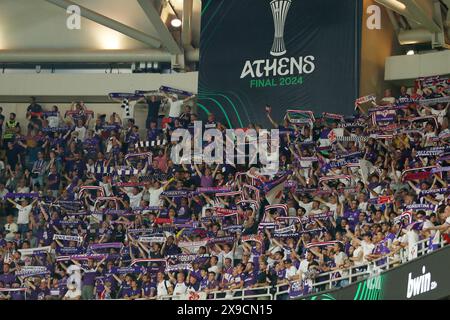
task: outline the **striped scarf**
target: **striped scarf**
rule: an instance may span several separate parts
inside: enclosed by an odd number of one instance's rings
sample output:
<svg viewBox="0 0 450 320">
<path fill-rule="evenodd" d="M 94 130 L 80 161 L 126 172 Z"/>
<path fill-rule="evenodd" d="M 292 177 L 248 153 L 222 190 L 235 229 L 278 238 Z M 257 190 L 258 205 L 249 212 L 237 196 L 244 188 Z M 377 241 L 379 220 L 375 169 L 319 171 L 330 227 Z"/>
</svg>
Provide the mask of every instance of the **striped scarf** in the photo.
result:
<svg viewBox="0 0 450 320">
<path fill-rule="evenodd" d="M 335 245 L 337 243 L 344 244 L 340 241 L 336 240 L 334 241 L 316 242 L 307 244 L 306 247 L 308 249 L 315 247 L 319 247 L 330 246 Z"/>
<path fill-rule="evenodd" d="M 144 141 L 141 141 L 135 144 L 135 148 L 143 148 L 156 147 L 163 146 L 167 144 L 167 140 L 163 139 L 165 140 Z"/>
<path fill-rule="evenodd" d="M 351 181 L 351 176 L 349 175 L 335 175 L 333 176 L 328 176 L 322 177 L 319 179 L 319 183 L 325 182 L 326 181 L 339 180 L 344 179 L 348 181 Z"/>
</svg>

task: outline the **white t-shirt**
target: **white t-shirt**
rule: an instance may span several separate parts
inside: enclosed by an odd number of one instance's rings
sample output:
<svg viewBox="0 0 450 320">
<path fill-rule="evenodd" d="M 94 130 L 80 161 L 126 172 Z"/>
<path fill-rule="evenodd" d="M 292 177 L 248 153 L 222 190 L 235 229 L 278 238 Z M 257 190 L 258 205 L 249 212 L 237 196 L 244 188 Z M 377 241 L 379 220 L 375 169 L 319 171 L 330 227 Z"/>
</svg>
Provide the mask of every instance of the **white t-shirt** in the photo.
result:
<svg viewBox="0 0 450 320">
<path fill-rule="evenodd" d="M 143 192 L 141 192 L 135 195 L 132 193 L 127 193 L 128 196 L 130 200 L 130 207 L 133 208 L 137 208 L 141 205 L 140 204 L 143 194 Z"/>
<path fill-rule="evenodd" d="M 30 192 L 30 188 L 28 187 L 17 187 L 16 192 L 19 193 L 28 193 Z"/>
<path fill-rule="evenodd" d="M 301 261 L 299 266 L 299 270 L 303 273 L 306 273 L 308 271 L 309 263 L 306 259 L 302 260 Z"/>
<path fill-rule="evenodd" d="M 110 197 L 108 196 L 112 196 L 112 186 L 108 183 L 99 182 L 99 184 L 103 189 L 105 192 L 105 196 Z"/>
<path fill-rule="evenodd" d="M 342 252 L 338 252 L 340 253 L 336 255 L 334 259 L 336 266 L 340 266 L 340 265 L 344 264 L 345 258 L 347 258 L 347 255 L 345 253 L 341 251 Z"/>
<path fill-rule="evenodd" d="M 164 296 L 169 294 L 168 292 L 168 288 L 173 286 L 172 285 L 169 280 L 165 280 L 160 282 L 159 282 L 157 286 L 157 296 Z M 166 288 L 167 286 L 167 290 Z"/>
<path fill-rule="evenodd" d="M 87 130 L 85 126 L 80 127 L 76 126 L 78 127 L 75 127 L 74 131 L 77 132 L 78 132 L 78 139 L 82 141 L 86 140 L 85 139 L 86 134 Z"/>
<path fill-rule="evenodd" d="M 18 231 L 18 227 L 16 223 L 12 223 L 10 224 L 8 223 L 4 225 L 4 230 L 9 233 L 12 234 Z"/>
<path fill-rule="evenodd" d="M 77 289 L 75 290 L 68 290 L 65 295 L 66 298 L 72 299 L 78 296 L 81 296 L 81 290 Z"/>
<path fill-rule="evenodd" d="M 391 104 L 395 103 L 395 98 L 393 97 L 385 97 L 381 99 L 381 103 L 382 102 L 386 103 Z"/>
<path fill-rule="evenodd" d="M 312 207 L 312 202 L 306 203 L 305 204 L 302 200 L 302 202 L 299 202 L 299 206 L 305 209 L 306 215 L 308 215 Z"/>
<path fill-rule="evenodd" d="M 448 225 L 450 225 L 450 216 L 446 218 L 445 223 Z"/>
<path fill-rule="evenodd" d="M 29 222 L 29 215 L 32 209 L 32 205 L 31 204 L 29 205 L 24 207 L 20 205 L 15 206 L 18 210 L 18 215 L 17 224 L 28 224 Z"/>
<path fill-rule="evenodd" d="M 231 263 L 233 266 L 234 262 L 234 258 L 233 251 L 229 251 L 228 253 L 225 253 L 225 251 L 221 251 L 218 255 L 218 260 L 220 265 L 223 265 L 225 263 L 225 259 L 229 258 L 230 260 L 231 258 Z"/>
<path fill-rule="evenodd" d="M 180 116 L 182 109 L 183 101 L 177 100 L 178 101 L 169 100 L 169 107 L 170 105 L 169 112 L 169 117 L 171 117 L 176 118 Z"/>
<path fill-rule="evenodd" d="M 427 228 L 434 227 L 434 224 L 430 221 L 427 219 L 424 222 L 423 229 Z M 436 232 L 436 230 L 430 230 L 431 237 L 432 236 L 434 236 Z"/>
<path fill-rule="evenodd" d="M 179 296 L 187 293 L 187 287 L 185 283 L 178 283 L 178 281 L 175 285 L 174 291 L 173 292 L 173 296 L 179 298 L 177 299 L 181 298 Z"/>
<path fill-rule="evenodd" d="M 368 262 L 368 261 L 365 257 L 373 252 L 375 245 L 373 243 L 369 243 L 363 240 L 362 242 L 361 240 L 361 246 L 363 250 L 363 260 L 364 262 Z"/>
<path fill-rule="evenodd" d="M 5 188 L 1 191 L 0 192 L 0 199 L 3 199 L 6 194 L 10 192 Z"/>
<path fill-rule="evenodd" d="M 447 113 L 447 107 L 441 110 L 439 110 L 432 108 L 431 109 L 431 114 L 436 116 L 438 117 L 438 121 L 441 125 L 443 121 L 443 120 Z"/>
<path fill-rule="evenodd" d="M 149 206 L 160 206 L 161 202 L 160 196 L 161 194 L 164 190 L 162 187 L 158 189 L 152 189 L 148 190 L 149 195 Z"/>
<path fill-rule="evenodd" d="M 214 272 L 217 278 L 219 269 L 217 265 L 214 266 L 212 266 L 208 268 L 208 272 Z"/>
<path fill-rule="evenodd" d="M 356 248 L 353 253 L 353 258 L 358 258 L 358 257 L 363 250 L 362 246 L 360 246 Z M 355 266 L 361 266 L 363 263 L 363 259 L 355 261 L 353 261 Z"/>
<path fill-rule="evenodd" d="M 59 126 L 59 120 L 60 120 L 58 116 L 51 116 L 47 118 L 48 124 L 49 127 L 51 128 L 55 128 Z"/>
<path fill-rule="evenodd" d="M 134 113 L 135 107 L 136 102 L 129 101 L 129 112 L 126 111 L 126 108 L 122 108 L 122 119 L 133 119 L 134 117 L 135 111 Z"/>
<path fill-rule="evenodd" d="M 285 278 L 288 279 L 291 277 L 295 276 L 297 272 L 297 268 L 294 266 L 289 267 L 291 268 L 286 269 Z"/>
</svg>

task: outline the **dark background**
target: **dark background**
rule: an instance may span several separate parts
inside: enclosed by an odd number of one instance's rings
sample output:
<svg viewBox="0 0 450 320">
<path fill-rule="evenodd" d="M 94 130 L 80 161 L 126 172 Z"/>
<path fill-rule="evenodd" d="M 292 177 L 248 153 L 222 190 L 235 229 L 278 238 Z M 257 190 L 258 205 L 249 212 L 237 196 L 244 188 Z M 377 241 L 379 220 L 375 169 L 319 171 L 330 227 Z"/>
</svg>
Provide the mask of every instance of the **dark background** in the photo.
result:
<svg viewBox="0 0 450 320">
<path fill-rule="evenodd" d="M 322 0 L 309 1 L 293 0 L 287 18 L 285 29 L 285 40 L 287 52 L 283 57 L 315 56 L 315 71 L 311 74 L 304 74 L 304 84 L 294 86 L 267 88 L 249 88 L 250 77 L 241 80 L 240 76 L 246 60 L 273 59 L 270 53 L 273 41 L 274 31 L 270 0 L 203 0 L 201 44 L 200 53 L 199 99 L 201 114 L 207 110 L 214 113 L 225 125 L 231 124 L 235 127 L 245 126 L 251 122 L 269 125 L 264 112 L 265 103 L 272 105 L 274 120 L 280 121 L 288 108 L 308 110 L 320 113 L 325 111 L 346 114 L 351 114 L 354 108 L 354 101 L 358 97 L 361 6 L 361 0 L 342 0 L 338 1 Z"/>
</svg>

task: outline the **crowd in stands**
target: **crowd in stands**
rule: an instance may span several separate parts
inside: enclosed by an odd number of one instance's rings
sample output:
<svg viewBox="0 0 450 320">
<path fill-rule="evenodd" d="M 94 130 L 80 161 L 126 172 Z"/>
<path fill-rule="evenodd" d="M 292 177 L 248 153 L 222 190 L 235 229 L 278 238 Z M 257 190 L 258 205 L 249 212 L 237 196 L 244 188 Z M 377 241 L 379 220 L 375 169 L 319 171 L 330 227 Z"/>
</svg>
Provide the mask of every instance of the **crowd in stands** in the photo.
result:
<svg viewBox="0 0 450 320">
<path fill-rule="evenodd" d="M 314 282 L 341 276 L 351 267 L 363 267 L 371 262 L 381 266 L 387 257 L 396 258 L 405 250 L 408 260 L 417 257 L 417 241 L 428 239 L 430 252 L 440 241 L 449 242 L 450 218 L 449 188 L 450 132 L 448 125 L 449 80 L 438 77 L 419 79 L 414 88 L 401 88 L 399 97 L 393 97 L 388 89 L 380 100 L 371 95 L 356 100 L 354 116 L 325 113 L 319 115 L 303 110 L 289 110 L 280 124 L 274 120 L 278 106 L 266 106 L 267 120 L 280 132 L 279 172 L 271 176 L 262 175 L 257 164 L 175 164 L 171 157 L 171 133 L 178 128 L 191 129 L 199 118 L 186 103 L 195 95 L 184 100 L 178 95 L 164 93 L 144 96 L 143 102 L 149 107 L 145 130 L 136 126 L 133 109 L 126 101 L 122 114 L 97 114 L 82 102 L 74 103 L 68 112 L 59 112 L 57 105 L 46 109 L 33 100 L 27 110 L 27 122 L 19 122 L 13 112 L 0 109 L 1 148 L 0 157 L 0 215 L 3 222 L 0 228 L 0 300 L 153 299 L 170 296 L 180 300 L 191 294 L 211 299 L 220 290 L 224 296 L 256 295 L 265 288 L 285 287 L 288 293 L 283 298 L 305 295 L 315 291 Z M 226 127 L 209 114 L 203 126 L 224 131 Z M 159 117 L 161 105 L 168 107 L 167 118 Z M 344 287 L 348 279 L 335 280 L 334 287 Z M 261 129 L 260 124 L 249 124 L 248 128 Z"/>
</svg>

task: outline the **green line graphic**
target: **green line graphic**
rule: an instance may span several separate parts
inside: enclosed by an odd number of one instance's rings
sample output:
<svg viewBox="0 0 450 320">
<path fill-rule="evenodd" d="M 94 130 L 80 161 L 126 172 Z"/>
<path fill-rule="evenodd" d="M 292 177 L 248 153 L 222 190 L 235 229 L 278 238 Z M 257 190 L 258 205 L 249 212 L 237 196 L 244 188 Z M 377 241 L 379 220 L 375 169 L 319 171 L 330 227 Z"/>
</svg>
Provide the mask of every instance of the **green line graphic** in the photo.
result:
<svg viewBox="0 0 450 320">
<path fill-rule="evenodd" d="M 206 4 L 201 12 L 201 16 L 202 15 L 205 13 L 212 1 L 213 0 L 209 0 Z"/>
<path fill-rule="evenodd" d="M 238 111 L 237 110 L 235 104 L 230 100 L 228 96 L 222 94 L 214 93 L 216 94 L 212 93 L 205 92 L 201 94 L 204 96 L 219 96 L 225 98 L 231 105 L 235 112 L 239 122 L 240 126 L 243 128 L 244 126 Z"/>
<path fill-rule="evenodd" d="M 359 283 L 358 286 L 357 291 L 354 297 L 354 300 L 358 300 L 359 295 L 360 293 L 361 287 L 361 283 Z"/>
<path fill-rule="evenodd" d="M 205 106 L 199 103 L 196 104 L 208 115 L 211 113 Z"/>
<path fill-rule="evenodd" d="M 243 101 L 242 100 L 239 94 L 232 91 L 230 92 L 225 92 L 225 94 L 229 94 L 233 96 L 238 100 L 241 105 L 241 107 L 244 111 L 246 115 L 248 123 L 252 122 L 251 121 L 251 119 L 247 110 L 247 108 Z"/>
<path fill-rule="evenodd" d="M 232 128 L 232 125 L 230 120 L 228 116 L 228 115 L 223 107 L 220 102 L 213 98 L 203 97 L 205 96 L 199 96 L 198 98 L 202 100 L 203 99 L 210 100 L 214 102 L 221 110 L 225 116 L 226 119 L 230 128 Z"/>
<path fill-rule="evenodd" d="M 215 16 L 219 13 L 222 6 L 224 2 L 221 2 L 219 6 L 218 6 L 216 10 L 208 20 L 208 21 L 205 27 L 202 27 L 202 33 L 206 31 L 210 23 L 214 20 Z M 203 40 L 203 43 L 205 43 L 205 40 Z"/>
<path fill-rule="evenodd" d="M 367 291 L 367 287 L 366 282 L 365 280 L 362 285 L 363 286 L 362 289 L 361 295 L 359 299 L 360 300 L 366 300 Z"/>
</svg>

